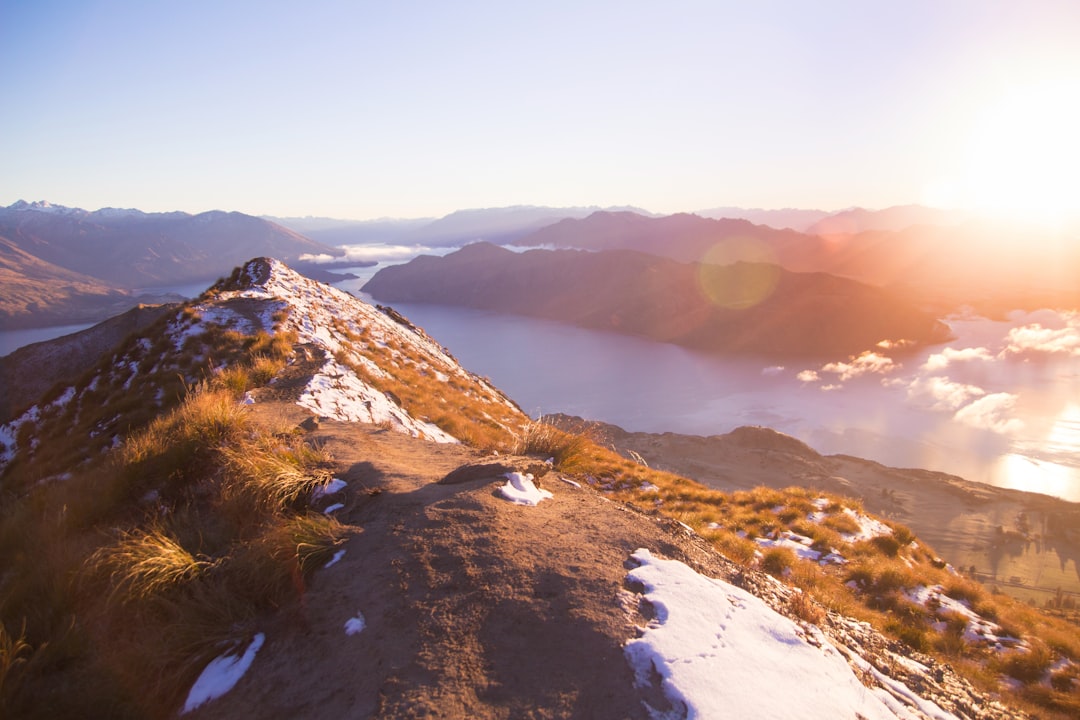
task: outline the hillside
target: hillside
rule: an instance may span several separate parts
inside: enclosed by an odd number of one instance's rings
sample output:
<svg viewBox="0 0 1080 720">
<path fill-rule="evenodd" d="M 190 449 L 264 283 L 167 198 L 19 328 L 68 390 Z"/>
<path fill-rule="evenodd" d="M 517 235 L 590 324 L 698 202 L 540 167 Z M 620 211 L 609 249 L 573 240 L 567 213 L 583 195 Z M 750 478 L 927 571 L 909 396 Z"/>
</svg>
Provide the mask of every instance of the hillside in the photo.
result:
<svg viewBox="0 0 1080 720">
<path fill-rule="evenodd" d="M 920 345 L 944 339 L 944 328 L 933 316 L 880 289 L 825 274 L 792 273 L 772 264 L 736 263 L 725 266 L 683 263 L 643 253 L 620 250 L 595 252 L 533 250 L 518 254 L 489 244 L 476 243 L 444 257 L 419 257 L 406 264 L 381 269 L 365 286 L 364 291 L 383 302 L 448 304 L 544 318 L 594 329 L 610 330 L 712 352 L 835 357 L 860 354 L 884 340 L 905 340 Z"/>
<path fill-rule="evenodd" d="M 0 329 L 12 329 L 56 324 L 75 323 L 107 317 L 123 310 L 132 300 L 129 293 L 110 287 L 98 280 L 57 266 L 30 255 L 4 236 L 0 237 Z"/>
<path fill-rule="evenodd" d="M 48 341 L 25 346 L 8 355 L 0 357 L 0 424 L 12 419 L 16 413 L 31 405 L 56 383 L 64 382 L 73 383 L 88 369 L 96 365 L 99 359 L 128 336 L 145 329 L 166 313 L 175 311 L 177 305 L 140 305 L 85 330 Z"/>
<path fill-rule="evenodd" d="M 395 312 L 371 306 L 265 258 L 249 261 L 203 295 L 129 337 L 73 382 L 60 383 L 0 431 L 0 712 L 13 717 L 412 717 L 581 717 L 1020 718 L 1027 708 L 1061 718 L 1077 709 L 1080 646 L 1071 625 L 990 594 L 952 571 L 904 526 L 869 516 L 854 500 L 807 488 L 726 493 L 619 456 L 588 438 L 530 420 L 494 386 L 464 369 L 432 339 Z"/>
<path fill-rule="evenodd" d="M 1009 593 L 1042 605 L 1057 598 L 1059 592 L 1080 600 L 1080 537 L 1070 530 L 1080 526 L 1080 505 L 1045 495 L 991 486 L 938 472 L 909 468 L 895 468 L 852 456 L 823 456 L 798 440 L 766 428 L 743 427 L 726 434 L 707 437 L 669 433 L 627 432 L 614 425 L 557 415 L 546 419 L 559 427 L 587 432 L 629 457 L 634 452 L 652 467 L 691 477 L 709 487 L 728 492 L 748 491 L 761 486 L 780 490 L 790 486 L 810 487 L 858 499 L 869 512 L 908 525 L 919 537 L 933 546 L 948 562 Z"/>
</svg>

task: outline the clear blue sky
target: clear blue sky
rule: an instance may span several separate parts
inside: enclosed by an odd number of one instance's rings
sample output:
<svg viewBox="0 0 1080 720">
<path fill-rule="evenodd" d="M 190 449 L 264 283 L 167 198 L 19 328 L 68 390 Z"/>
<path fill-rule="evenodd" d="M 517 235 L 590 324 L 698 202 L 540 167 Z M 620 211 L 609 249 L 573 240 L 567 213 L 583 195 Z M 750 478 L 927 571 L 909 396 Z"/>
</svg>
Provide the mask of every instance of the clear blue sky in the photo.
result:
<svg viewBox="0 0 1080 720">
<path fill-rule="evenodd" d="M 1070 113 L 1080 114 L 1080 67 L 1080 2 L 907 1 L 903 2 L 558 1 L 548 2 L 202 2 L 0 0 L 0 204 L 38 199 L 90 209 L 106 206 L 195 212 L 215 208 L 262 214 L 362 218 L 436 216 L 462 208 L 513 205 L 635 205 L 659 212 L 689 211 L 716 206 L 841 208 L 909 203 L 986 204 L 991 194 L 1021 192 L 1017 176 L 1029 172 L 1061 183 L 1076 179 L 1057 165 L 1080 160 Z M 1041 120 L 1050 114 L 1071 120 L 1047 130 Z"/>
</svg>

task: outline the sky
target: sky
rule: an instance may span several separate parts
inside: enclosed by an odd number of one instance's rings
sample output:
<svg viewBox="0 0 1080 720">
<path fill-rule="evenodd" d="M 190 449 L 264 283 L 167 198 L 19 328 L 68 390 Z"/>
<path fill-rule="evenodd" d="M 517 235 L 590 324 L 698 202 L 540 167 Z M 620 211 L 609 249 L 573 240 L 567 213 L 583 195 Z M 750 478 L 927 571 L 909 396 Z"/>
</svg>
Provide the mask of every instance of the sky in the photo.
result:
<svg viewBox="0 0 1080 720">
<path fill-rule="evenodd" d="M 188 2 L 0 0 L 0 204 L 38 200 L 82 208 L 134 207 L 147 211 L 235 209 L 252 214 L 354 218 L 441 216 L 458 209 L 515 205 L 636 206 L 664 214 L 723 206 L 836 209 L 916 203 L 1058 216 L 1080 210 L 1080 140 L 1080 3 L 1043 1 L 773 2 L 590 0 L 515 3 L 462 0 L 458 2 Z"/>
</svg>

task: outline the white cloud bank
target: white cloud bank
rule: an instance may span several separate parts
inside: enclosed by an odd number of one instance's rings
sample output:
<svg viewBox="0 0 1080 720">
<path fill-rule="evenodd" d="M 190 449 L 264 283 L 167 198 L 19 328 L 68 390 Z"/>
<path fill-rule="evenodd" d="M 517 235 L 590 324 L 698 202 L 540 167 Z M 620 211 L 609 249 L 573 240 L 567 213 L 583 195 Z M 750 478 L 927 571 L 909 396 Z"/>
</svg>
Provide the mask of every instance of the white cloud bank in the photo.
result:
<svg viewBox="0 0 1080 720">
<path fill-rule="evenodd" d="M 867 374 L 886 374 L 900 367 L 891 358 L 872 351 L 866 351 L 856 357 L 850 358 L 848 362 L 835 362 L 826 364 L 821 368 L 822 372 L 834 373 L 839 375 L 839 380 L 843 382 Z"/>
<path fill-rule="evenodd" d="M 928 372 L 932 372 L 942 370 L 957 362 L 968 362 L 977 360 L 986 361 L 993 361 L 994 355 L 986 348 L 980 347 L 957 349 L 946 347 L 941 352 L 930 355 L 921 369 Z"/>
<path fill-rule="evenodd" d="M 1010 393 L 1000 392 L 986 395 L 957 410 L 954 416 L 955 420 L 975 428 L 988 430 L 1001 434 L 1010 434 L 1024 428 L 1022 420 L 1010 417 L 1019 396 Z"/>
<path fill-rule="evenodd" d="M 1013 328 L 1009 332 L 1006 339 L 1007 343 L 1002 355 L 1059 354 L 1063 354 L 1080 357 L 1080 313 L 1060 313 L 1061 324 L 1057 327 L 1050 327 L 1038 322 Z"/>
</svg>

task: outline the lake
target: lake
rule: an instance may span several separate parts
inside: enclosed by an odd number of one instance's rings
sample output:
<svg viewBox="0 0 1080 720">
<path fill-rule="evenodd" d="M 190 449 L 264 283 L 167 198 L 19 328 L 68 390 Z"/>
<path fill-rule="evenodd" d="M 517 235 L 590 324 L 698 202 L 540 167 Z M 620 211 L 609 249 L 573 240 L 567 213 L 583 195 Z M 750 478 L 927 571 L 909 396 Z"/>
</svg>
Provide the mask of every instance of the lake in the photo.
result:
<svg viewBox="0 0 1080 720">
<path fill-rule="evenodd" d="M 798 438 L 825 454 L 851 454 L 898 467 L 917 467 L 957 474 L 966 479 L 1080 501 L 1080 315 L 1047 311 L 1014 314 L 1002 322 L 976 317 L 949 317 L 955 340 L 907 355 L 876 348 L 861 358 L 837 358 L 835 363 L 775 363 L 760 359 L 712 356 L 638 338 L 577 328 L 548 321 L 447 306 L 403 304 L 394 307 L 444 345 L 470 370 L 489 377 L 532 416 L 560 412 L 615 424 L 632 431 L 717 435 L 742 425 L 765 425 Z M 336 284 L 355 294 L 376 268 L 352 271 L 365 277 Z"/>
</svg>

